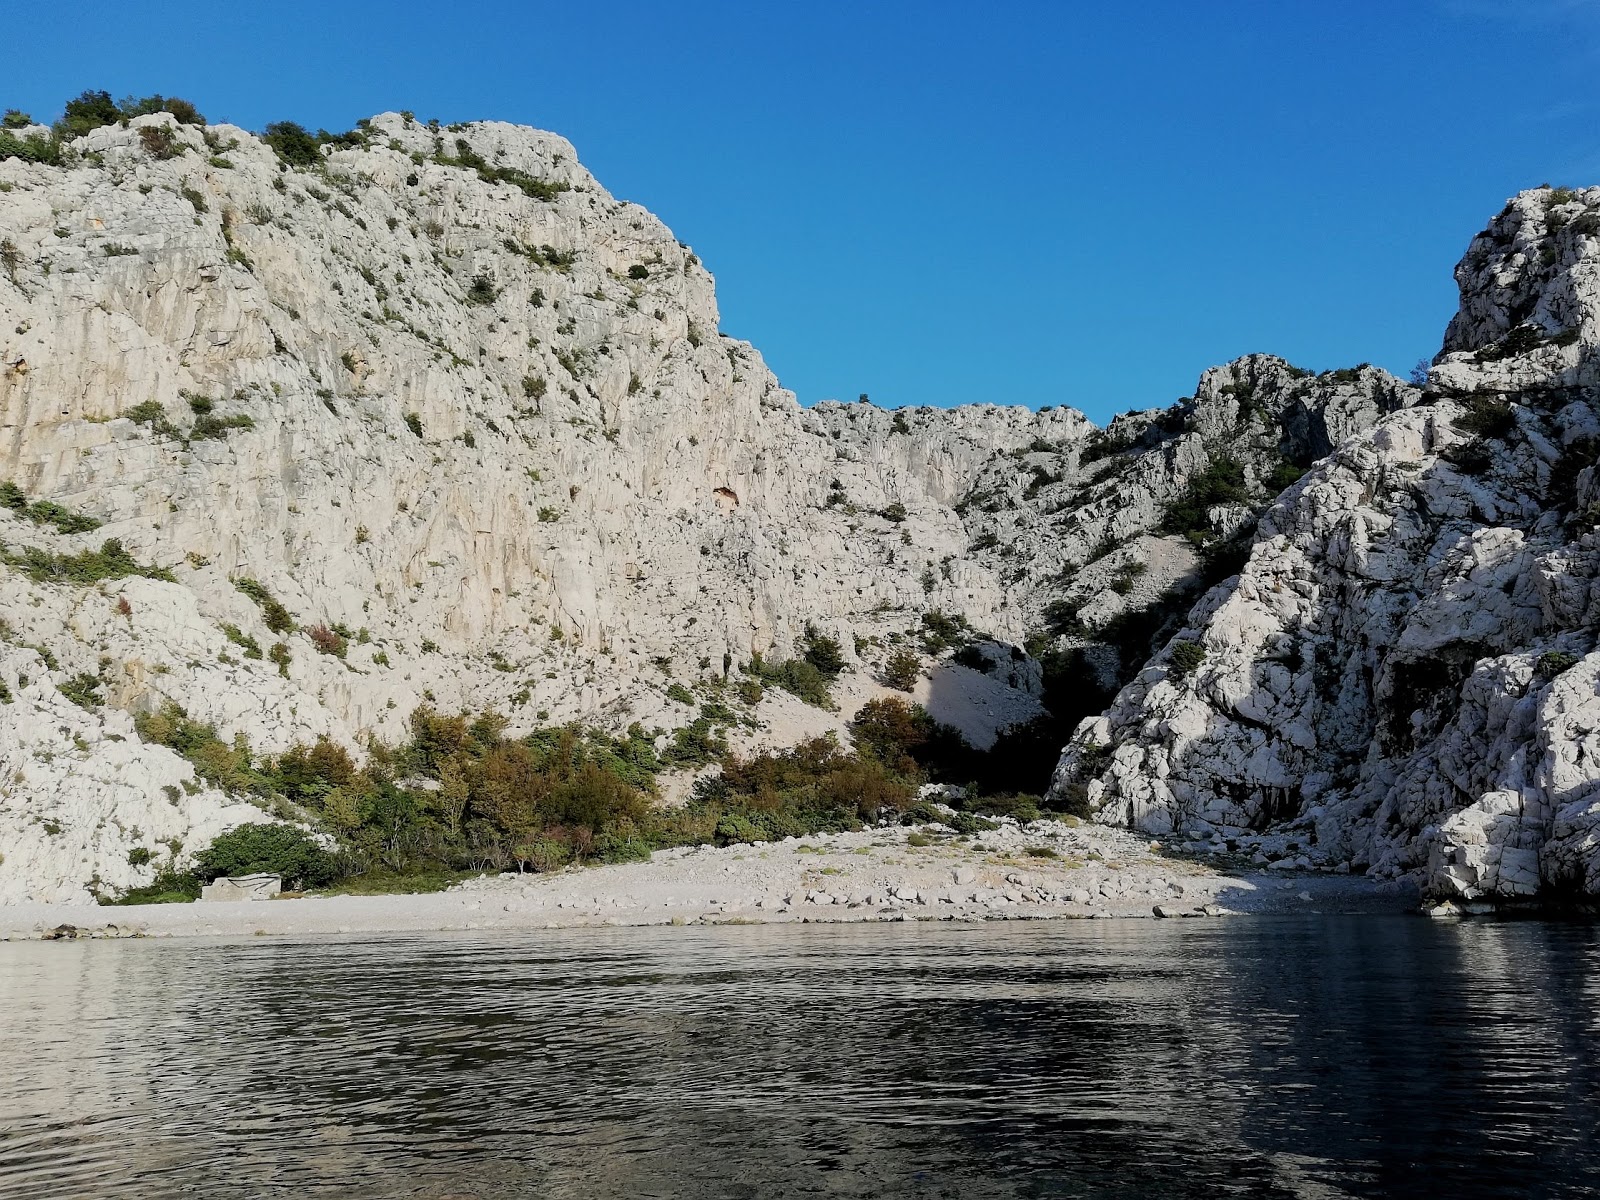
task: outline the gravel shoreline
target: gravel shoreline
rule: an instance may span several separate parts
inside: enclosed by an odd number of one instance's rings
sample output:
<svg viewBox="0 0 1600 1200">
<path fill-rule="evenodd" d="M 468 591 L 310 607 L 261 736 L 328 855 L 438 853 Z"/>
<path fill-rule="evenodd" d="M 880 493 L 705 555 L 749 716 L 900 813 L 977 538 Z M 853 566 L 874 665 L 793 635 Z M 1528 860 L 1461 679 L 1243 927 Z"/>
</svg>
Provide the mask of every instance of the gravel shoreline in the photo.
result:
<svg viewBox="0 0 1600 1200">
<path fill-rule="evenodd" d="M 436 894 L 308 897 L 292 899 L 114 907 L 31 904 L 0 906 L 0 940 L 34 940 L 44 937 L 215 937 L 658 925 L 998 919 L 1205 917 L 1284 912 L 1404 912 L 1418 909 L 1415 889 L 1355 876 L 1276 869 L 1161 854 L 1156 845 L 1123 829 L 1042 821 L 1023 828 L 1008 820 L 998 829 L 963 839 L 935 836 L 928 845 L 913 844 L 914 831 L 895 827 L 743 846 L 678 848 L 656 852 L 649 861 L 535 875 L 485 875 Z"/>
</svg>

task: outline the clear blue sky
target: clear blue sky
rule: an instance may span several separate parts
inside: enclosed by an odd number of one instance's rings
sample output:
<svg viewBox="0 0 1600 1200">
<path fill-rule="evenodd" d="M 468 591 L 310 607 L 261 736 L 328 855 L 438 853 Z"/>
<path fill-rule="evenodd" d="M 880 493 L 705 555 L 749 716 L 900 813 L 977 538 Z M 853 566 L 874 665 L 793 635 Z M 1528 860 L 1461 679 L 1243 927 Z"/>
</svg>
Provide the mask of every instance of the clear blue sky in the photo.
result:
<svg viewBox="0 0 1600 1200">
<path fill-rule="evenodd" d="M 1594 0 L 1150 1 L 1139 4 L 711 0 L 423 4 L 413 1 L 188 5 L 80 0 L 68 17 L 51 5 L 14 6 L 0 102 L 48 118 L 81 89 L 184 95 L 211 117 L 255 128 L 282 118 L 338 130 L 375 111 L 406 108 L 447 121 L 497 117 L 562 132 L 610 191 L 656 211 L 717 275 L 725 331 L 753 341 L 802 402 L 867 393 L 881 405 L 978 402 L 1076 405 L 1097 419 L 1187 394 L 1201 369 L 1243 353 L 1269 350 L 1316 370 L 1370 360 L 1402 374 L 1435 349 L 1456 301 L 1450 271 L 1473 233 L 1521 186 L 1600 183 L 1595 67 L 1600 66 L 1600 4 Z"/>
</svg>

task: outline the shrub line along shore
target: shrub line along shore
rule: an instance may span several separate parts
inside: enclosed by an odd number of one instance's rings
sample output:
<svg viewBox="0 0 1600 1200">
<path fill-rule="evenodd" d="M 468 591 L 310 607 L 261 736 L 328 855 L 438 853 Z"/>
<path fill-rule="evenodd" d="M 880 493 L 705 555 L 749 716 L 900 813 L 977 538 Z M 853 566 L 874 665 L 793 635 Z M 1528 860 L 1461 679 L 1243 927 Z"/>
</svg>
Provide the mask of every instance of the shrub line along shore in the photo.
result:
<svg viewBox="0 0 1600 1200">
<path fill-rule="evenodd" d="M 1026 826 L 1008 820 L 970 837 L 895 826 L 753 844 L 683 847 L 655 852 L 649 860 L 543 873 L 483 875 L 439 892 L 374 896 L 330 895 L 248 902 L 205 902 L 114 907 L 19 905 L 0 907 L 0 938 L 16 940 L 86 937 L 224 937 L 388 934 L 433 931 L 523 931 L 547 928 L 775 923 L 1135 917 L 1192 917 L 1248 914 L 1415 911 L 1416 892 L 1360 877 L 1263 869 L 1163 855 L 1155 845 L 1126 831 L 1070 822 L 1040 821 Z"/>
</svg>

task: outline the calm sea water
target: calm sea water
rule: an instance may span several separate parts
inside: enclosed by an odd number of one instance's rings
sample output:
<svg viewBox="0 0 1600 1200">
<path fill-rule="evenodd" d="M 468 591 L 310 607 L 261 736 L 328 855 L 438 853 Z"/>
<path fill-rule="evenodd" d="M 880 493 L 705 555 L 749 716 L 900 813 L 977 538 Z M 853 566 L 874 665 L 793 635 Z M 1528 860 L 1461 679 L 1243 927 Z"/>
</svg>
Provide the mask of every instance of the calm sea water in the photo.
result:
<svg viewBox="0 0 1600 1200">
<path fill-rule="evenodd" d="M 1537 923 L 1441 925 L 1406 917 L 1300 917 L 1207 921 L 555 931 L 526 936 L 0 945 L 0 1197 L 846 1197 L 1582 1196 L 1600 1193 L 1600 930 Z"/>
</svg>

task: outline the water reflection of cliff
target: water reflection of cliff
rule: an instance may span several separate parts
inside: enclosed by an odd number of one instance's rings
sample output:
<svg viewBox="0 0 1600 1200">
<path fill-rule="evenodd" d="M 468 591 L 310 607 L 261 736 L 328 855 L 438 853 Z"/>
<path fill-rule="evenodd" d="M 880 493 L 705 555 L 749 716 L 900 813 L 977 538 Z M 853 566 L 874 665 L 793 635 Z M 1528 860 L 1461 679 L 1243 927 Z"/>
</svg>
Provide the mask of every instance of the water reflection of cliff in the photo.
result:
<svg viewBox="0 0 1600 1200">
<path fill-rule="evenodd" d="M 1596 1082 L 1593 941 L 1584 929 L 1542 926 L 1441 929 L 1418 919 L 1308 918 L 1293 920 L 555 931 L 541 937 L 215 945 L 131 943 L 0 947 L 0 1051 L 25 1071 L 0 1083 L 0 1192 L 27 1195 L 480 1196 L 1313 1196 L 1402 1194 L 1419 1179 L 1474 1178 L 1476 1196 L 1528 1178 L 1537 1129 L 1571 1180 L 1596 1170 L 1600 1157 L 1560 1129 L 1578 1130 Z"/>
</svg>

